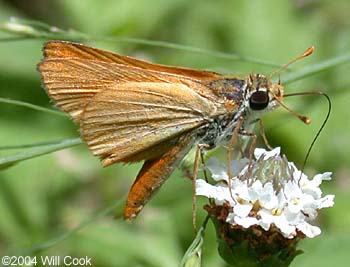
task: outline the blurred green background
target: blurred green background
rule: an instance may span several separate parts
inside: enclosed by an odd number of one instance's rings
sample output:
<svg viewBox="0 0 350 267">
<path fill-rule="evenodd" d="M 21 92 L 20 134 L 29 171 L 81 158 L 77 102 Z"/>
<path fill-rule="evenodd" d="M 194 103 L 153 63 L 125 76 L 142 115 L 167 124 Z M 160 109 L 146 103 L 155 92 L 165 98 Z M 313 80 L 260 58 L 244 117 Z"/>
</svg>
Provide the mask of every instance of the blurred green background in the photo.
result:
<svg viewBox="0 0 350 267">
<path fill-rule="evenodd" d="M 98 160 L 92 156 L 85 145 L 75 147 L 23 162 L 0 171 L 0 255 L 69 255 L 77 257 L 90 256 L 94 266 L 178 266 L 181 258 L 193 238 L 191 207 L 191 183 L 177 171 L 132 224 L 112 218 L 118 210 L 96 219 L 97 213 L 124 197 L 141 165 L 116 165 L 103 169 Z M 93 36 L 108 36 L 140 38 L 178 43 L 283 64 L 314 44 L 316 50 L 312 56 L 293 65 L 292 71 L 350 53 L 350 2 L 346 0 L 331 1 L 301 0 L 192 1 L 182 0 L 107 0 L 103 1 L 83 0 L 1 0 L 0 5 L 0 22 L 8 21 L 11 16 L 42 21 L 66 29 L 75 29 Z M 318 224 L 322 226 L 323 234 L 315 239 L 301 242 L 305 255 L 297 257 L 292 266 L 346 266 L 350 245 L 350 212 L 348 207 L 350 192 L 350 87 L 349 62 L 287 85 L 286 92 L 296 92 L 322 90 L 331 97 L 333 108 L 330 119 L 315 145 L 305 171 L 312 176 L 315 172 L 333 171 L 333 180 L 322 186 L 326 194 L 336 194 L 335 207 L 322 212 Z M 19 100 L 50 108 L 51 104 L 40 83 L 36 67 L 42 56 L 41 51 L 43 40 L 0 41 L 0 97 Z M 264 122 L 269 140 L 274 146 L 281 146 L 289 158 L 301 166 L 308 147 L 327 113 L 327 103 L 322 97 L 306 96 L 286 100 L 287 105 L 312 118 L 312 124 L 307 126 L 282 109 L 265 117 Z M 78 129 L 70 119 L 0 102 L 0 146 L 19 145 L 78 137 Z M 204 54 L 128 43 L 95 41 L 87 44 L 132 56 L 139 56 L 157 63 L 211 70 L 243 76 L 252 72 L 271 73 L 275 68 L 259 64 L 223 59 Z M 226 266 L 217 254 L 213 226 L 208 225 L 203 252 L 203 266 Z M 64 234 L 89 219 L 95 219 L 92 223 L 64 239 Z M 38 246 L 50 240 L 58 241 L 42 251 Z M 22 150 L 0 150 L 0 158 Z M 199 221 L 205 217 L 205 211 L 199 210 Z M 0 33 L 0 38 L 6 38 L 12 35 Z M 282 81 L 287 71 L 280 75 Z"/>
</svg>

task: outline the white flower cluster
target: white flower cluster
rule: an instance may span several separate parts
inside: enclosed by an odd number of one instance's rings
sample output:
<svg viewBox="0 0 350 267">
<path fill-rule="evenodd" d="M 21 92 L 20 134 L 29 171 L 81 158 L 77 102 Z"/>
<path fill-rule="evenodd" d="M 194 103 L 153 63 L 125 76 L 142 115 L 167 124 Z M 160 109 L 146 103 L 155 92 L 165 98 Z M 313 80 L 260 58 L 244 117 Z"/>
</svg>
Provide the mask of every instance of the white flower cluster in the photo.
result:
<svg viewBox="0 0 350 267">
<path fill-rule="evenodd" d="M 276 226 L 285 238 L 292 238 L 296 236 L 298 231 L 302 232 L 305 236 L 312 238 L 320 234 L 321 232 L 320 228 L 309 223 L 317 217 L 317 211 L 322 208 L 330 207 L 334 205 L 334 195 L 327 195 L 321 198 L 322 192 L 319 187 L 323 180 L 330 180 L 331 172 L 316 175 L 310 181 L 305 174 L 301 173 L 292 162 L 286 162 L 285 166 L 282 164 L 274 167 L 286 168 L 290 171 L 291 175 L 288 179 L 284 177 L 275 177 L 270 180 L 264 181 L 258 177 L 250 177 L 249 176 L 250 167 L 246 158 L 238 161 L 233 161 L 231 168 L 234 179 L 228 180 L 227 168 L 212 157 L 208 162 L 207 168 L 211 171 L 213 179 L 218 182 L 213 186 L 201 179 L 196 180 L 196 195 L 205 196 L 214 200 L 216 205 L 221 205 L 226 202 L 234 209 L 227 216 L 226 222 L 235 225 L 239 225 L 246 228 L 256 225 L 261 226 L 267 232 L 272 224 Z M 263 149 L 255 149 L 254 153 L 256 160 L 254 163 L 263 162 L 271 158 L 281 159 L 280 152 L 280 148 L 276 148 L 270 152 Z M 240 179 L 240 177 L 249 177 L 245 179 Z"/>
</svg>

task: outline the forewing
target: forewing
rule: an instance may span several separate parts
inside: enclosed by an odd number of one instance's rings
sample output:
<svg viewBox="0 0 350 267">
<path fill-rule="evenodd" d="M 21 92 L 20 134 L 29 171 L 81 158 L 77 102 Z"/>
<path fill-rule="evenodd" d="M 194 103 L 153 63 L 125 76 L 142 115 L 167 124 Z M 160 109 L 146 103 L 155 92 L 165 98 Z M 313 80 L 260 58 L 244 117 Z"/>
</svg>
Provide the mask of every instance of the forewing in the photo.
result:
<svg viewBox="0 0 350 267">
<path fill-rule="evenodd" d="M 50 41 L 45 44 L 44 49 L 44 53 L 45 57 L 49 59 L 66 58 L 74 58 L 92 60 L 121 64 L 122 65 L 135 67 L 143 69 L 151 70 L 159 72 L 171 74 L 175 75 L 186 76 L 190 78 L 198 80 L 215 79 L 220 77 L 222 75 L 212 72 L 204 71 L 192 69 L 177 67 L 155 64 L 140 60 L 130 57 L 117 54 L 75 43 L 60 41 Z"/>
<path fill-rule="evenodd" d="M 81 45 L 63 42 L 48 42 L 44 49 L 45 57 L 37 68 L 41 74 L 44 87 L 60 109 L 69 113 L 81 127 L 81 133 L 94 154 L 104 159 L 104 166 L 117 161 L 127 162 L 153 158 L 160 155 L 171 147 L 182 133 L 192 130 L 210 121 L 213 115 L 221 114 L 222 100 L 214 91 L 205 86 L 202 79 L 213 79 L 219 75 L 213 73 L 156 65 Z"/>
<path fill-rule="evenodd" d="M 153 82 L 168 81 L 166 82 L 178 81 L 168 77 L 160 73 L 117 64 L 84 59 L 45 59 L 39 64 L 38 69 L 42 77 L 43 84 L 49 95 L 55 102 L 60 109 L 67 112 L 78 122 L 85 107 L 92 97 L 98 92 L 107 90 L 121 83 L 134 82 Z"/>
<path fill-rule="evenodd" d="M 183 133 L 193 130 L 210 121 L 211 114 L 215 112 L 216 108 L 215 104 L 198 94 L 190 88 L 182 84 L 177 84 L 160 82 L 156 83 L 152 82 L 131 82 L 120 84 L 116 87 L 98 93 L 90 100 L 84 111 L 81 123 L 82 136 L 94 154 L 99 156 L 105 160 L 104 165 L 108 165 L 118 161 L 124 161 L 150 148 L 155 147 L 167 140 L 174 140 Z"/>
</svg>

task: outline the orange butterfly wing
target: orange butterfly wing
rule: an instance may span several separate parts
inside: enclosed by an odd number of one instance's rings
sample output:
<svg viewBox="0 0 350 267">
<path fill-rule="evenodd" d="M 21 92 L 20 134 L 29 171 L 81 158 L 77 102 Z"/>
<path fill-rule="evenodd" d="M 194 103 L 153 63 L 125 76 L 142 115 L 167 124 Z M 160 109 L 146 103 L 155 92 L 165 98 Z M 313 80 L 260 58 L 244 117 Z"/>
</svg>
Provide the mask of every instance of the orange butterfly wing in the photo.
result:
<svg viewBox="0 0 350 267">
<path fill-rule="evenodd" d="M 116 88 L 100 92 L 93 97 L 87 105 L 82 116 L 81 125 L 82 136 L 94 154 L 99 156 L 105 159 L 104 166 L 111 164 L 118 161 L 125 161 L 125 159 L 148 149 L 165 141 L 172 139 L 201 125 L 210 121 L 211 113 L 216 107 L 206 99 L 200 96 L 186 86 L 181 84 L 142 82 L 130 82 L 118 85 Z"/>
<path fill-rule="evenodd" d="M 45 88 L 48 94 L 55 102 L 60 109 L 69 113 L 80 126 L 82 136 L 93 153 L 104 160 L 103 165 L 106 166 L 119 161 L 128 162 L 146 160 L 130 191 L 124 213 L 125 218 L 130 219 L 134 218 L 157 189 L 162 185 L 196 141 L 196 129 L 202 125 L 211 122 L 213 116 L 225 112 L 222 99 L 214 92 L 205 86 L 205 82 L 221 78 L 219 74 L 204 71 L 153 64 L 132 58 L 69 42 L 54 41 L 46 43 L 44 50 L 44 58 L 38 67 Z"/>
<path fill-rule="evenodd" d="M 81 127 L 82 136 L 94 154 L 104 159 L 104 166 L 120 161 L 137 161 L 158 156 L 168 148 L 166 140 L 175 140 L 180 135 L 210 121 L 212 116 L 217 110 L 217 96 L 193 78 L 201 75 L 206 79 L 213 79 L 218 74 L 194 70 L 157 65 L 81 45 L 64 42 L 50 42 L 45 45 L 44 52 L 45 57 L 38 67 L 41 74 L 44 86 L 51 97 L 61 109 L 69 113 Z M 182 76 L 183 72 L 192 76 Z M 151 148 L 150 153 L 143 152 Z"/>
<path fill-rule="evenodd" d="M 214 79 L 221 77 L 221 75 L 217 73 L 213 72 L 185 68 L 169 66 L 159 64 L 155 64 L 133 58 L 102 50 L 75 43 L 60 41 L 50 41 L 45 44 L 44 49 L 44 55 L 46 59 L 71 58 L 85 59 L 89 60 L 93 60 L 111 63 L 115 63 L 126 66 L 130 66 L 138 68 L 176 75 L 180 75 L 199 80 Z"/>
</svg>

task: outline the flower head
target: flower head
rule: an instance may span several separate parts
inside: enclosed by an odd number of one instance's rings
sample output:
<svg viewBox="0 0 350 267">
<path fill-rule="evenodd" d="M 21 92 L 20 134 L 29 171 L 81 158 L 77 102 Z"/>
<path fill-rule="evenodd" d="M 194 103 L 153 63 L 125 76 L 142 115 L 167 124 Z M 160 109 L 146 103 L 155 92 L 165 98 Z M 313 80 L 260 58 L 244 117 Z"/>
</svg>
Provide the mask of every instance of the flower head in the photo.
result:
<svg viewBox="0 0 350 267">
<path fill-rule="evenodd" d="M 228 246 L 236 245 L 247 241 L 249 246 L 259 252 L 264 251 L 264 257 L 272 256 L 275 250 L 280 253 L 284 249 L 292 248 L 293 252 L 288 252 L 290 256 L 299 254 L 295 249 L 297 240 L 306 237 L 313 238 L 321 233 L 320 228 L 311 224 L 320 209 L 334 206 L 334 195 L 327 195 L 322 198 L 322 192 L 319 187 L 323 180 L 330 180 L 331 173 L 329 172 L 315 175 L 311 180 L 283 155 L 280 152 L 280 148 L 276 148 L 271 151 L 267 151 L 263 149 L 256 149 L 254 153 L 255 159 L 251 163 L 246 159 L 239 160 L 233 162 L 231 168 L 234 178 L 229 180 L 226 167 L 213 158 L 208 161 L 207 167 L 216 183 L 212 185 L 200 179 L 196 181 L 196 194 L 210 198 L 212 204 L 205 207 L 218 227 L 220 237 L 224 239 Z M 267 249 L 266 243 L 270 245 L 278 243 L 278 248 Z"/>
<path fill-rule="evenodd" d="M 280 156 L 280 148 L 276 148 L 270 152 L 263 149 L 255 149 L 255 153 L 256 160 L 250 164 L 246 159 L 240 160 L 233 163 L 234 168 L 233 172 L 235 176 L 230 182 L 228 179 L 226 168 L 219 163 L 216 159 L 210 159 L 208 163 L 208 168 L 218 184 L 212 185 L 202 180 L 197 180 L 197 185 L 196 194 L 208 197 L 214 199 L 216 205 L 221 205 L 226 202 L 232 209 L 228 214 L 226 221 L 233 225 L 239 225 L 245 228 L 255 225 L 259 225 L 266 231 L 270 229 L 271 225 L 275 225 L 284 237 L 288 238 L 292 238 L 301 233 L 309 237 L 314 237 L 320 234 L 321 230 L 316 226 L 311 225 L 310 222 L 316 218 L 318 209 L 334 206 L 334 195 L 328 195 L 322 198 L 322 192 L 319 187 L 323 180 L 330 180 L 331 172 L 315 175 L 313 179 L 309 180 L 306 175 L 297 169 L 293 163 L 287 161 L 284 155 Z"/>
</svg>

